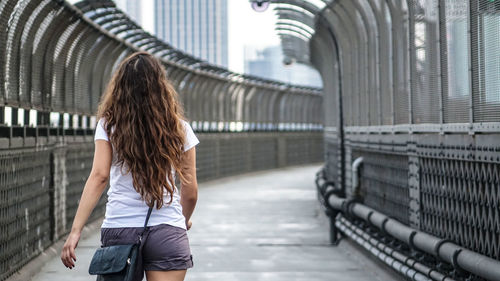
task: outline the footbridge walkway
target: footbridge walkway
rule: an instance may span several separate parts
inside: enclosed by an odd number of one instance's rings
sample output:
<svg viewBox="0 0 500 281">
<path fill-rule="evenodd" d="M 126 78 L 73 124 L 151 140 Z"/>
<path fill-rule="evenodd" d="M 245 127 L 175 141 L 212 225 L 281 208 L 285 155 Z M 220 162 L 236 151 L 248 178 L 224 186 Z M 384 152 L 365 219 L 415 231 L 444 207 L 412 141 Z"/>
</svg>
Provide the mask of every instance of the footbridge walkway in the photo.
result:
<svg viewBox="0 0 500 281">
<path fill-rule="evenodd" d="M 378 264 L 360 253 L 358 249 L 345 239 L 337 248 L 329 243 L 327 219 L 317 202 L 314 180 L 315 174 L 321 166 L 313 165 L 258 172 L 200 183 L 199 201 L 193 220 L 193 228 L 188 231 L 195 266 L 188 271 L 186 281 L 210 280 L 233 281 L 267 280 L 271 281 L 292 280 L 315 281 L 326 280 L 365 281 L 383 281 L 398 280 L 397 276 L 379 268 Z M 100 246 L 98 224 L 100 220 L 87 230 L 88 236 L 81 241 L 76 253 L 78 259 L 76 267 L 71 271 L 62 266 L 58 254 L 52 255 L 53 259 L 43 258 L 45 265 L 34 276 L 32 281 L 66 281 L 71 275 L 71 280 L 80 281 L 96 279 L 86 273 L 95 248 Z M 25 276 L 29 272 L 20 272 Z"/>
<path fill-rule="evenodd" d="M 0 280 L 55 280 L 63 274 L 55 256 L 72 222 L 93 156 L 93 137 L 97 104 L 114 68 L 127 56 L 137 51 L 148 51 L 161 61 L 184 106 L 187 118 L 201 142 L 197 149 L 197 165 L 201 195 L 194 226 L 190 233 L 196 267 L 187 276 L 192 280 L 390 280 L 479 281 L 500 279 L 500 0 L 248 0 L 254 9 L 262 12 L 271 6 L 278 16 L 276 29 L 281 39 L 286 62 L 309 64 L 321 73 L 323 89 L 293 85 L 236 73 L 206 62 L 177 49 L 146 32 L 109 0 L 82 0 L 73 5 L 63 0 L 0 0 Z M 69 276 L 86 280 L 84 263 L 98 242 L 98 227 L 107 198 L 103 197 L 92 215 L 86 237 L 79 250 L 79 267 Z"/>
</svg>

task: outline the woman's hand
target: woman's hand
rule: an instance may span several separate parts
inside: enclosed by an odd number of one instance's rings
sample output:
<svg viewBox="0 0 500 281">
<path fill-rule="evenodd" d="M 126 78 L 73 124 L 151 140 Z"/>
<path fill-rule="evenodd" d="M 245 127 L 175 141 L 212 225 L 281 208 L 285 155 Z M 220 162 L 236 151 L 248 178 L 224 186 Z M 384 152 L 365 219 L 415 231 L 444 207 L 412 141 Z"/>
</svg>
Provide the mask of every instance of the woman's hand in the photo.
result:
<svg viewBox="0 0 500 281">
<path fill-rule="evenodd" d="M 186 221 L 186 227 L 188 231 L 190 229 L 192 225 L 192 221 L 191 220 L 187 220 L 189 221 Z"/>
<path fill-rule="evenodd" d="M 75 249 L 77 247 L 80 237 L 80 233 L 71 232 L 68 237 L 65 243 L 61 252 L 61 258 L 62 262 L 67 268 L 72 269 L 75 265 L 76 260 Z"/>
</svg>

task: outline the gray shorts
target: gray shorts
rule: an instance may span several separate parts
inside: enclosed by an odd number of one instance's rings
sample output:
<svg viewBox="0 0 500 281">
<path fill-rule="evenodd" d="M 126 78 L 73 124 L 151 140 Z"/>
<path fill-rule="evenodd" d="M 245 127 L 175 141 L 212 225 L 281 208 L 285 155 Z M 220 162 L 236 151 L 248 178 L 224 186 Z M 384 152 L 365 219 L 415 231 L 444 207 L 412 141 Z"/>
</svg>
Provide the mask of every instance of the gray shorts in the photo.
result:
<svg viewBox="0 0 500 281">
<path fill-rule="evenodd" d="M 143 237 L 139 252 L 138 265 L 136 276 L 136 280 L 142 280 L 145 271 L 152 271 L 184 270 L 193 267 L 193 262 L 186 230 L 181 228 L 165 224 L 161 224 L 155 226 L 147 227 Z M 123 244 L 128 244 L 136 242 L 142 227 L 126 227 L 124 228 L 101 228 L 101 240 L 102 246 L 107 246 Z"/>
</svg>

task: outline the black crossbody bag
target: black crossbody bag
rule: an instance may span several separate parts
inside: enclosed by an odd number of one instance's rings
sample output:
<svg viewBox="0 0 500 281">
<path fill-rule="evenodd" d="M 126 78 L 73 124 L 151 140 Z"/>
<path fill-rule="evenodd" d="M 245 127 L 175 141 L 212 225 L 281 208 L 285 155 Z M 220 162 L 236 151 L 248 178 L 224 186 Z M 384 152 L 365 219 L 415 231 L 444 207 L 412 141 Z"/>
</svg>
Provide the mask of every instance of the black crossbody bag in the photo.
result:
<svg viewBox="0 0 500 281">
<path fill-rule="evenodd" d="M 143 229 L 138 237 L 138 241 L 134 244 L 116 245 L 98 248 L 95 252 L 89 267 L 89 274 L 94 275 L 98 275 L 97 280 L 100 281 L 133 281 L 135 270 L 137 266 L 137 261 L 140 245 L 142 241 L 142 237 L 145 231 L 152 211 L 152 207 L 150 207 L 146 217 Z"/>
</svg>

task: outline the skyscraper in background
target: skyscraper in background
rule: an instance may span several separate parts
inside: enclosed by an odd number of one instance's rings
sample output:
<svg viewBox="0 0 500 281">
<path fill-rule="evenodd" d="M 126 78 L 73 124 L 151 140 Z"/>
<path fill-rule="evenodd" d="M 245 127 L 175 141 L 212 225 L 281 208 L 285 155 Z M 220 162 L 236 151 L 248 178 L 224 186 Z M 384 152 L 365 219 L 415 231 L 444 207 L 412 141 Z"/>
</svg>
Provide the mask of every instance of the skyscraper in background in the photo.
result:
<svg viewBox="0 0 500 281">
<path fill-rule="evenodd" d="M 155 34 L 164 41 L 188 53 L 205 60 L 211 63 L 226 67 L 228 66 L 228 21 L 227 0 L 155 0 Z"/>
<path fill-rule="evenodd" d="M 268 79 L 278 80 L 284 82 L 299 85 L 317 87 L 322 87 L 322 81 L 318 71 L 304 64 L 295 63 L 285 66 L 283 63 L 283 55 L 281 46 L 273 46 L 262 49 L 246 46 L 244 59 L 245 73 Z"/>
<path fill-rule="evenodd" d="M 141 7 L 142 5 L 141 0 L 114 0 L 114 1 L 118 8 L 127 13 L 130 17 L 133 20 L 140 25 L 142 25 L 142 14 L 141 16 L 142 11 Z"/>
</svg>

